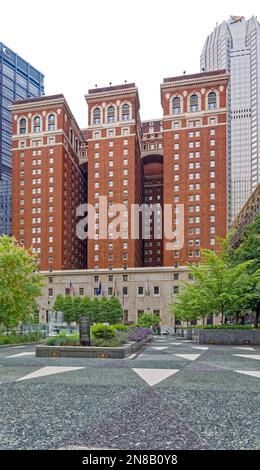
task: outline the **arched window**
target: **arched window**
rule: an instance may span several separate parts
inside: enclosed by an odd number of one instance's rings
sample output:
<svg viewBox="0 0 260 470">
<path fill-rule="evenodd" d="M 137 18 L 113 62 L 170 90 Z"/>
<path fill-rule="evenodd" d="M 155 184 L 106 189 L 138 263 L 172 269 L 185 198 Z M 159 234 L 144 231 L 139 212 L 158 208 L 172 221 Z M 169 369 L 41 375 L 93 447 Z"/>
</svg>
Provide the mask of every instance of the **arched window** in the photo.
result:
<svg viewBox="0 0 260 470">
<path fill-rule="evenodd" d="M 190 111 L 193 112 L 198 111 L 199 107 L 198 109 L 198 95 L 194 94 L 190 97 Z"/>
<path fill-rule="evenodd" d="M 94 110 L 93 115 L 93 124 L 96 125 L 100 124 L 101 122 L 101 112 L 100 108 L 96 107 Z"/>
<path fill-rule="evenodd" d="M 40 132 L 41 128 L 41 121 L 39 116 L 36 116 L 33 120 L 33 132 L 38 133 Z"/>
<path fill-rule="evenodd" d="M 107 113 L 107 121 L 108 123 L 112 123 L 115 122 L 115 110 L 114 106 L 109 106 Z"/>
<path fill-rule="evenodd" d="M 26 134 L 26 120 L 27 119 L 23 118 L 20 120 L 19 127 L 19 134 Z"/>
<path fill-rule="evenodd" d="M 48 118 L 48 131 L 52 131 L 55 130 L 55 116 L 54 114 L 50 114 Z"/>
<path fill-rule="evenodd" d="M 130 115 L 129 106 L 128 104 L 124 104 L 122 107 L 122 120 L 124 121 L 128 121 L 130 119 Z"/>
<path fill-rule="evenodd" d="M 172 113 L 175 114 L 179 114 L 181 109 L 180 108 L 180 97 L 174 97 L 172 101 Z"/>
<path fill-rule="evenodd" d="M 208 109 L 216 109 L 217 105 L 217 97 L 215 92 L 210 92 L 208 96 Z"/>
</svg>

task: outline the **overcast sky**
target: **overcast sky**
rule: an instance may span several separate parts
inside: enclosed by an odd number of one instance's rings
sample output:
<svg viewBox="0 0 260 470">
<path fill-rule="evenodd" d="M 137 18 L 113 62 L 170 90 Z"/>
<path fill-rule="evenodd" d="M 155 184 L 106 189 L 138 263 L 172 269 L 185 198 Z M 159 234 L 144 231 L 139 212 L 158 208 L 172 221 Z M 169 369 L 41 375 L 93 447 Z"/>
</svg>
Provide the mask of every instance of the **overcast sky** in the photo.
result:
<svg viewBox="0 0 260 470">
<path fill-rule="evenodd" d="M 87 127 L 87 112 L 84 94 L 96 84 L 100 86 L 108 86 L 110 81 L 114 85 L 134 81 L 139 89 L 142 119 L 151 119 L 161 117 L 160 92 L 160 84 L 164 77 L 187 73 L 197 73 L 200 67 L 200 53 L 207 35 L 214 29 L 215 25 L 232 15 L 242 15 L 248 18 L 254 15 L 260 17 L 260 0 L 231 0 L 212 2 L 208 0 L 185 1 L 165 0 L 46 0 L 40 2 L 34 0 L 0 0 L 0 40 L 45 74 L 45 94 L 63 93 L 81 127 Z"/>
</svg>

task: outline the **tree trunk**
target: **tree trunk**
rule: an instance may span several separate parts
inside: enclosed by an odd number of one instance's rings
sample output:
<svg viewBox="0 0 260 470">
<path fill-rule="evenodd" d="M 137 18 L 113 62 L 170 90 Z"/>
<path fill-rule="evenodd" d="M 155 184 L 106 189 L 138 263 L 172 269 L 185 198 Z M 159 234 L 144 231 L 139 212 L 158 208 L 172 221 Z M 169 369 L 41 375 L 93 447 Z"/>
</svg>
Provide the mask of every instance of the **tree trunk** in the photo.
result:
<svg viewBox="0 0 260 470">
<path fill-rule="evenodd" d="M 239 312 L 236 312 L 236 324 L 238 324 L 239 320 Z"/>
<path fill-rule="evenodd" d="M 257 303 L 257 306 L 255 316 L 255 320 L 254 327 L 257 328 L 259 320 L 260 312 L 260 303 Z"/>
</svg>

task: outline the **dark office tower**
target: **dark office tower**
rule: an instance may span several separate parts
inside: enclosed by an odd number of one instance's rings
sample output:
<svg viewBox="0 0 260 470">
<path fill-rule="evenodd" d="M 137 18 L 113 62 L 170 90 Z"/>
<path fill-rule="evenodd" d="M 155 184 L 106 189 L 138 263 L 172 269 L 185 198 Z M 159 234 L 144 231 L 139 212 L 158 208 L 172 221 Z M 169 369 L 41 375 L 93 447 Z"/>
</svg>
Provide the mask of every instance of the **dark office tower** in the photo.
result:
<svg viewBox="0 0 260 470">
<path fill-rule="evenodd" d="M 0 41 L 0 234 L 6 234 L 10 235 L 12 231 L 11 202 L 12 196 L 12 182 L 11 178 L 12 172 L 12 114 L 10 110 L 10 105 L 16 100 L 38 97 L 44 95 L 44 77 L 42 73 L 37 70 L 27 62 L 3 44 Z"/>
</svg>

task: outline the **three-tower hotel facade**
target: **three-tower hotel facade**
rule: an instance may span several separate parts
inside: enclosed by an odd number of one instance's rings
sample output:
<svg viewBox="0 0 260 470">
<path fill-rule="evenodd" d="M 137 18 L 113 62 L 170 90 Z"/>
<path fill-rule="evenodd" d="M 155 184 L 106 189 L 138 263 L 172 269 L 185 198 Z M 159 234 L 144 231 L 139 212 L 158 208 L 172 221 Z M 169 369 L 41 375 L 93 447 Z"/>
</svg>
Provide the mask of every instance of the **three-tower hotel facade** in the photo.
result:
<svg viewBox="0 0 260 470">
<path fill-rule="evenodd" d="M 12 106 L 13 124 L 13 233 L 17 240 L 27 248 L 31 247 L 38 257 L 40 271 L 78 269 L 105 270 L 163 266 L 177 268 L 190 262 L 197 263 L 201 260 L 201 248 L 216 251 L 220 249 L 219 238 L 225 237 L 227 230 L 227 191 L 228 183 L 227 152 L 227 120 L 226 97 L 229 77 L 225 70 L 220 70 L 164 79 L 161 88 L 162 119 L 141 122 L 138 89 L 134 83 L 91 89 L 85 97 L 88 107 L 88 127 L 82 131 L 78 126 L 63 95 L 50 96 L 15 102 Z M 95 209 L 93 237 L 83 240 L 77 238 L 76 227 L 78 222 L 77 207 L 88 202 Z M 164 204 L 171 206 L 171 219 L 178 238 L 173 240 L 173 249 L 168 250 L 163 230 L 159 237 L 154 236 L 153 229 L 159 219 L 164 221 Z M 139 205 L 148 204 L 148 218 L 143 219 L 141 213 L 137 213 L 140 235 L 132 239 L 133 227 L 137 220 L 132 217 L 132 205 Z M 114 204 L 121 204 L 124 209 L 120 228 L 123 235 L 119 238 L 114 236 L 117 214 L 113 211 Z M 99 237 L 104 220 L 99 208 L 102 196 L 106 202 L 106 210 L 108 221 L 106 237 Z M 185 215 L 181 245 L 178 237 L 180 210 Z M 141 236 L 148 231 L 151 238 Z"/>
</svg>

